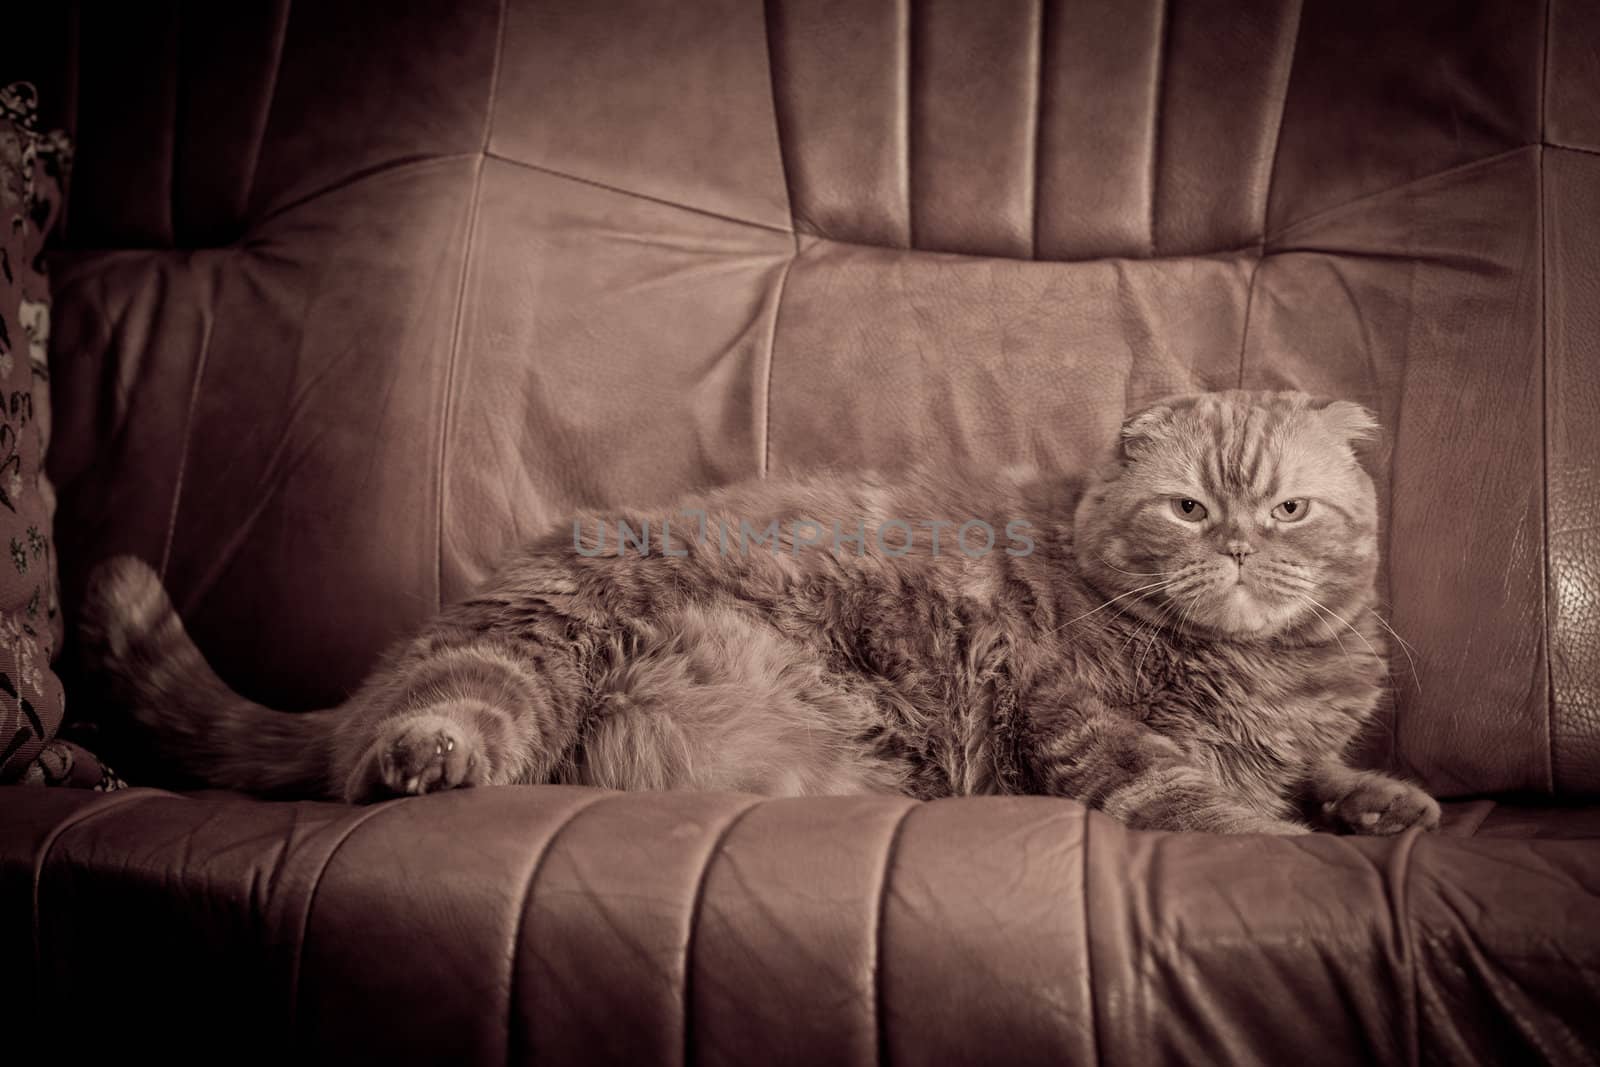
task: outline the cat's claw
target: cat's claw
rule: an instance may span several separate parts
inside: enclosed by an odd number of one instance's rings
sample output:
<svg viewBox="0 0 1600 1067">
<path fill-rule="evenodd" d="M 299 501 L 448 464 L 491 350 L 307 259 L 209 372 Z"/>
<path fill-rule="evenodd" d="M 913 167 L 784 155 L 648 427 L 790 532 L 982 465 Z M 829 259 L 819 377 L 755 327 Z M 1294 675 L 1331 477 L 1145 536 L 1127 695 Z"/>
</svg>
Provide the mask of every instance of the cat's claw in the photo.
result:
<svg viewBox="0 0 1600 1067">
<path fill-rule="evenodd" d="M 479 784 L 481 763 L 463 727 L 450 719 L 436 715 L 422 715 L 389 722 L 377 745 L 377 767 L 379 780 L 390 793 L 401 795 L 415 795 Z"/>
</svg>

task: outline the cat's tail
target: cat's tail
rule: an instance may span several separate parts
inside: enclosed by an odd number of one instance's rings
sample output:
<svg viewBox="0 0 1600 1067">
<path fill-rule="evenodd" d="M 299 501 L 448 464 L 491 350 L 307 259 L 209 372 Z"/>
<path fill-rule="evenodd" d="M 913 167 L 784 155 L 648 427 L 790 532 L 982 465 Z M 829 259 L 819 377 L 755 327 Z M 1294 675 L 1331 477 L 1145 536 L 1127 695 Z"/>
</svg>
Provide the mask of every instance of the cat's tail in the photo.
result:
<svg viewBox="0 0 1600 1067">
<path fill-rule="evenodd" d="M 78 624 L 83 659 L 113 700 L 127 708 L 137 725 L 133 742 L 164 770 L 180 776 L 188 784 L 266 794 L 330 797 L 332 738 L 337 711 L 285 713 L 256 704 L 235 693 L 215 674 L 191 639 L 153 569 L 138 559 L 124 555 L 101 562 L 91 575 Z"/>
</svg>

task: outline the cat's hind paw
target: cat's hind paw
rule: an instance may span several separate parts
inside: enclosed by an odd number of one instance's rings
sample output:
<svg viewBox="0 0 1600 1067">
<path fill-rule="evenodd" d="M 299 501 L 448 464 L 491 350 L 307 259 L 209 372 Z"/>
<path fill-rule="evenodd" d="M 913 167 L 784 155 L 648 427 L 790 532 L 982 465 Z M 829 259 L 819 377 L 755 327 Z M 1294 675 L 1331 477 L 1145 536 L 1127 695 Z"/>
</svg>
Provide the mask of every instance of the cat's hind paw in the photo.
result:
<svg viewBox="0 0 1600 1067">
<path fill-rule="evenodd" d="M 474 732 L 446 715 L 423 713 L 390 720 L 385 723 L 374 746 L 377 777 L 383 791 L 395 795 L 415 795 L 482 784 L 486 768 L 480 741 Z"/>
</svg>

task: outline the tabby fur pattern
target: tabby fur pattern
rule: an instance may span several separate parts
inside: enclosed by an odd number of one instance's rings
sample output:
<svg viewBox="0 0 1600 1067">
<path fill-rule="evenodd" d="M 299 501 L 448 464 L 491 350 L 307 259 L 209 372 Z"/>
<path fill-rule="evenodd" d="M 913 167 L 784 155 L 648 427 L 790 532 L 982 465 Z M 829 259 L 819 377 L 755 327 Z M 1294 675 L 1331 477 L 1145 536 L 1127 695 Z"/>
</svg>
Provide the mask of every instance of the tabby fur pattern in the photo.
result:
<svg viewBox="0 0 1600 1067">
<path fill-rule="evenodd" d="M 1373 485 L 1354 450 L 1376 427 L 1365 408 L 1296 394 L 1231 391 L 1173 398 L 1126 420 L 1117 459 L 1094 473 L 929 471 L 900 477 L 817 475 L 728 486 L 656 511 L 583 515 L 527 545 L 486 585 L 392 648 L 358 691 L 339 708 L 296 714 L 273 711 L 239 697 L 206 665 L 151 568 L 129 556 L 105 561 L 93 576 L 81 620 L 82 645 L 159 755 L 191 784 L 357 802 L 487 784 L 563 782 L 630 790 L 715 789 L 774 795 L 901 793 L 915 797 L 1032 792 L 1075 798 L 1139 829 L 1298 834 L 1316 826 L 1380 834 L 1438 824 L 1439 805 L 1416 785 L 1346 765 L 1345 753 L 1384 693 L 1386 628 L 1375 611 L 1379 526 Z M 909 523 L 913 545 L 905 555 L 794 546 L 792 519 Z M 932 544 L 935 520 L 1026 521 L 1034 550 L 973 555 Z M 725 551 L 714 534 L 683 538 L 685 509 L 703 510 L 710 530 L 781 521 L 780 550 Z M 592 553 L 595 531 L 618 520 L 680 531 L 668 551 Z"/>
</svg>

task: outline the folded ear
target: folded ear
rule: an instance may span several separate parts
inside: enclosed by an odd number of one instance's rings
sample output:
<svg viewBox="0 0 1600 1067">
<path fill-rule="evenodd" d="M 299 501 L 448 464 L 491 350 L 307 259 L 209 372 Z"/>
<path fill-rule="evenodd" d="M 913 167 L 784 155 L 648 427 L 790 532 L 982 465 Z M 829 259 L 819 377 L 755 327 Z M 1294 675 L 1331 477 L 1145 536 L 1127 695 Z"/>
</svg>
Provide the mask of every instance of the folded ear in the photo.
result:
<svg viewBox="0 0 1600 1067">
<path fill-rule="evenodd" d="M 1153 442 L 1169 437 L 1173 431 L 1172 420 L 1175 410 L 1169 403 L 1159 402 L 1128 416 L 1121 425 L 1121 442 L 1123 454 L 1130 457 L 1136 456 Z"/>
<path fill-rule="evenodd" d="M 1360 404 L 1343 400 L 1335 400 L 1317 404 L 1317 415 L 1325 427 L 1338 438 L 1348 444 L 1371 440 L 1378 436 L 1379 428 L 1378 420 L 1370 410 Z"/>
</svg>

